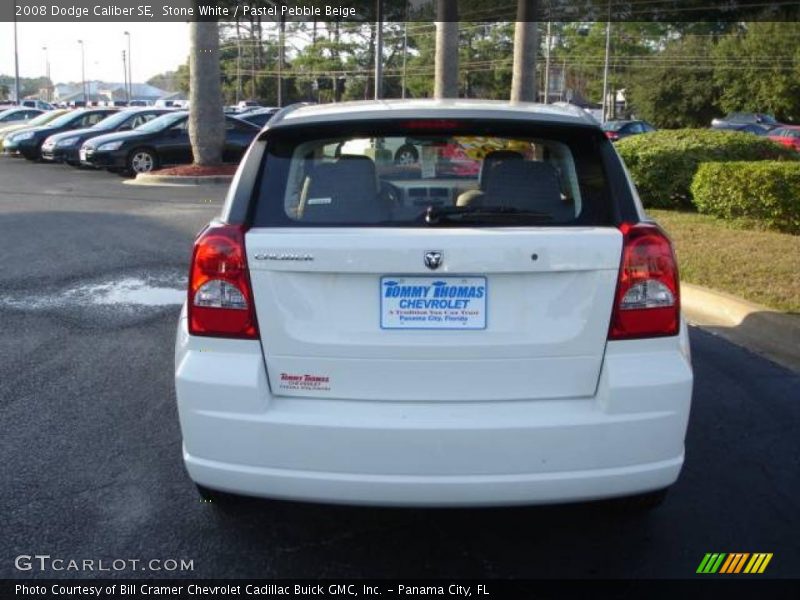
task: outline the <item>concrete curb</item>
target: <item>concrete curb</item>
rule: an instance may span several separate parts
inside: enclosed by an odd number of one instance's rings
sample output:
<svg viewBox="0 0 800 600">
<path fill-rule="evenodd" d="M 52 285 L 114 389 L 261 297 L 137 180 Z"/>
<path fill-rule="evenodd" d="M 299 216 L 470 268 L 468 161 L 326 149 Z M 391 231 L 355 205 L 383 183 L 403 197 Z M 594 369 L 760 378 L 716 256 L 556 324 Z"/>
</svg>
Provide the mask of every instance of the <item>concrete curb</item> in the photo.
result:
<svg viewBox="0 0 800 600">
<path fill-rule="evenodd" d="M 709 330 L 734 343 L 766 356 L 778 363 L 796 371 L 800 371 L 800 315 L 783 313 L 736 297 L 699 286 L 682 283 L 681 288 L 681 301 L 684 315 L 689 322 Z"/>
<path fill-rule="evenodd" d="M 228 185 L 233 179 L 233 175 L 192 176 L 161 175 L 145 173 L 141 173 L 128 183 L 136 185 L 194 185 L 223 184 Z"/>
</svg>

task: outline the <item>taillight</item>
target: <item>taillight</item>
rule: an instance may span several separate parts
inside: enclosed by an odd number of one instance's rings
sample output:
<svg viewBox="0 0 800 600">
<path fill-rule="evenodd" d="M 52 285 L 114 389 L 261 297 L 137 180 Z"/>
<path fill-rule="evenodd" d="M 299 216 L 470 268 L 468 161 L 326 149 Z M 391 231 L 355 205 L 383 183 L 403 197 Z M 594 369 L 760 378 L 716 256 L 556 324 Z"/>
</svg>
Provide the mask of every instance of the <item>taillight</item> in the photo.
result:
<svg viewBox="0 0 800 600">
<path fill-rule="evenodd" d="M 255 339 L 259 336 L 255 313 L 244 244 L 244 226 L 224 225 L 211 225 L 201 233 L 195 242 L 189 280 L 188 305 L 189 331 L 192 335 Z"/>
<path fill-rule="evenodd" d="M 606 131 L 605 134 L 607 138 L 613 141 L 617 140 L 619 137 L 618 133 L 610 131 Z"/>
<path fill-rule="evenodd" d="M 623 250 L 609 335 L 610 340 L 670 336 L 678 334 L 680 310 L 678 269 L 671 243 L 666 235 L 658 226 L 651 224 L 633 224 L 624 223 L 619 227 L 623 234 Z"/>
</svg>

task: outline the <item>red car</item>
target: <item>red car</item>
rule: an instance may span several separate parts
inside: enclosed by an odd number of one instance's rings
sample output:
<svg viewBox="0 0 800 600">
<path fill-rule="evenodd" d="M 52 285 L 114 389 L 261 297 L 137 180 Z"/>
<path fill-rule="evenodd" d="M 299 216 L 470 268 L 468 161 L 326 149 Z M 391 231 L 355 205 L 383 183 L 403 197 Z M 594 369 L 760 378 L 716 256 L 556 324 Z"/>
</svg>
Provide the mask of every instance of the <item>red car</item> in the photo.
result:
<svg viewBox="0 0 800 600">
<path fill-rule="evenodd" d="M 800 152 L 800 126 L 781 126 L 769 132 L 768 137 L 774 141 Z"/>
</svg>

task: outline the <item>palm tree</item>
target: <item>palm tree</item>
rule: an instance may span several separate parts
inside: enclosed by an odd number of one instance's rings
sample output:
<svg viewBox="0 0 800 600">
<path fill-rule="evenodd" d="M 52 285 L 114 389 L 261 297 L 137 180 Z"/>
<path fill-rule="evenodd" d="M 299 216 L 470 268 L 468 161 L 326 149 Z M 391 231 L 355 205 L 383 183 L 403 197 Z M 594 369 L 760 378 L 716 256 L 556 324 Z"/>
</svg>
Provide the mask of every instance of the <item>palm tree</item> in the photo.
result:
<svg viewBox="0 0 800 600">
<path fill-rule="evenodd" d="M 190 26 L 190 80 L 189 101 L 190 105 L 189 132 L 195 164 L 204 166 L 221 164 L 225 133 L 225 124 L 221 88 L 218 23 L 214 21 L 191 21 Z"/>
<path fill-rule="evenodd" d="M 434 97 L 438 99 L 445 98 L 454 98 L 458 96 L 458 64 L 459 60 L 458 49 L 459 34 L 458 29 L 458 4 L 452 0 L 438 0 L 437 7 L 435 63 L 435 76 Z"/>
<path fill-rule="evenodd" d="M 517 0 L 517 19 L 515 27 L 514 50 L 511 95 L 511 101 L 536 101 L 536 57 L 538 46 L 538 25 L 535 21 L 538 4 L 538 0 Z"/>
</svg>

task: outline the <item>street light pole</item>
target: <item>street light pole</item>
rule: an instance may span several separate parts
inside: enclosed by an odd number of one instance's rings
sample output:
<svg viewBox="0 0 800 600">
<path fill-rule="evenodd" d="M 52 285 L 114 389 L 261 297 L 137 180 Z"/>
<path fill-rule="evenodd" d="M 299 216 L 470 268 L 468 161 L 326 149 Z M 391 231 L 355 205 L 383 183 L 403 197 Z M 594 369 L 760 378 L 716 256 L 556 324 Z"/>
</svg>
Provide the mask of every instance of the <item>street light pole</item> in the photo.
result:
<svg viewBox="0 0 800 600">
<path fill-rule="evenodd" d="M 127 68 L 128 78 L 127 76 L 128 84 L 128 96 L 129 102 L 133 97 L 133 91 L 132 68 L 131 38 L 130 32 L 126 31 L 125 30 L 124 34 L 127 38 L 127 43 L 128 47 L 127 52 Z"/>
<path fill-rule="evenodd" d="M 19 66 L 18 54 L 17 33 L 16 4 L 16 0 L 15 0 L 14 5 L 14 44 L 15 66 L 15 97 L 17 105 L 21 104 L 20 103 L 20 89 Z"/>
<path fill-rule="evenodd" d="M 123 73 L 127 104 L 130 105 L 130 92 L 128 86 L 128 76 L 126 56 L 126 52 L 123 48 L 122 55 Z"/>
<path fill-rule="evenodd" d="M 51 92 L 52 84 L 50 70 L 50 66 L 49 59 L 48 50 L 47 46 L 43 46 L 42 49 L 45 54 L 45 71 L 47 82 L 47 88 L 46 99 L 49 103 L 52 99 L 52 90 Z"/>
<path fill-rule="evenodd" d="M 83 40 L 77 40 L 81 48 L 81 63 L 82 85 L 84 106 L 88 106 L 88 102 L 86 86 L 85 71 L 85 55 L 84 44 Z"/>
</svg>

